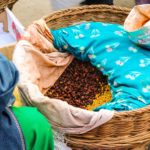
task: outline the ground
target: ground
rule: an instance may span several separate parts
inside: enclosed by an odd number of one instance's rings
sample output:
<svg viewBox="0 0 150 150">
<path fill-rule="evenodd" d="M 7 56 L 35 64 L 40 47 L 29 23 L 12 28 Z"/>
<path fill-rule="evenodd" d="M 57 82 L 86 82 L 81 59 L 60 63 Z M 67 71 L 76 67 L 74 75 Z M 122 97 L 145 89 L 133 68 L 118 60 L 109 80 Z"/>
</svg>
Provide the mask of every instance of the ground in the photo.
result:
<svg viewBox="0 0 150 150">
<path fill-rule="evenodd" d="M 35 20 L 39 19 L 44 16 L 49 14 L 51 11 L 50 3 L 49 0 L 18 0 L 18 1 L 14 6 L 13 11 L 14 13 L 23 25 L 26 26 L 30 24 Z"/>
</svg>

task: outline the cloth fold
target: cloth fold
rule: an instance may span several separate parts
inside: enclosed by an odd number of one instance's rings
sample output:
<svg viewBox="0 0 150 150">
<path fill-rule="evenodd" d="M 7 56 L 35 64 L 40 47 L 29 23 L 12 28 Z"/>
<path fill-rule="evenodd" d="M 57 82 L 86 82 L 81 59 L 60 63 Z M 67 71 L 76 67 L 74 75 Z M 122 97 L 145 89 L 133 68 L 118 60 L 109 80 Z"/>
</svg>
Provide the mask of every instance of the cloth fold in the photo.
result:
<svg viewBox="0 0 150 150">
<path fill-rule="evenodd" d="M 38 85 L 39 89 L 44 93 L 46 92 L 47 88 L 51 87 L 60 76 L 66 68 L 72 61 L 73 60 L 73 56 L 67 53 L 61 53 L 59 52 L 53 47 L 52 42 L 52 37 L 43 19 L 38 21 L 30 25 L 22 38 L 22 40 L 17 44 L 16 48 L 18 52 L 14 54 L 14 62 L 19 69 L 19 70 L 21 74 L 20 78 L 20 82 L 32 82 Z M 30 72 L 32 74 L 27 74 Z"/>
<path fill-rule="evenodd" d="M 105 123 L 110 120 L 113 116 L 114 115 L 114 111 L 105 110 L 103 109 L 98 112 L 90 111 L 71 106 L 68 103 L 58 99 L 50 98 L 49 98 L 45 96 L 40 92 L 39 93 L 39 89 L 35 84 L 29 83 L 27 84 L 20 84 L 21 91 L 24 92 L 21 94 L 25 93 L 25 97 L 23 98 L 27 105 L 36 106 L 39 110 L 41 112 L 44 114 L 51 124 L 53 128 L 63 133 L 80 134 L 87 132 Z"/>
<path fill-rule="evenodd" d="M 17 45 L 14 52 L 13 60 L 19 70 L 20 74 L 19 88 L 22 96 L 26 104 L 29 105 L 36 106 L 40 111 L 42 113 L 47 117 L 53 128 L 60 130 L 61 132 L 79 134 L 84 133 L 93 129 L 103 124 L 108 121 L 113 117 L 114 113 L 113 111 L 103 110 L 96 112 L 89 111 L 78 108 L 72 107 L 74 106 L 69 105 L 65 102 L 60 100 L 46 97 L 44 94 L 49 87 L 54 85 L 56 81 L 72 61 L 73 60 L 73 56 L 67 53 L 63 53 L 59 52 L 53 47 L 52 42 L 52 38 L 51 34 L 46 26 L 45 20 L 40 20 L 36 22 L 29 26 L 23 38 Z"/>
<path fill-rule="evenodd" d="M 144 4 L 142 5 L 138 5 L 133 8 L 126 19 L 124 23 L 124 27 L 127 32 L 128 32 L 130 40 L 134 43 L 142 47 L 147 48 L 149 49 L 150 47 L 150 4 Z"/>
</svg>

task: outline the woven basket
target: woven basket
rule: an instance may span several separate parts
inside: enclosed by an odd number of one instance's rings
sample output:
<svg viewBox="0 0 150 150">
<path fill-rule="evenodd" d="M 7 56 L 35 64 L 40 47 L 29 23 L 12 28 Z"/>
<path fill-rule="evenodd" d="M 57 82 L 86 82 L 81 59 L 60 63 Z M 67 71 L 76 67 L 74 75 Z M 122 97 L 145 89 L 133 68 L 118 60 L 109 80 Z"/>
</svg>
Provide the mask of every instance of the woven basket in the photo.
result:
<svg viewBox="0 0 150 150">
<path fill-rule="evenodd" d="M 0 0 L 0 13 L 4 11 L 5 7 L 7 7 L 11 9 L 13 6 L 17 1 L 18 0 Z"/>
<path fill-rule="evenodd" d="M 117 148 L 134 149 L 138 150 L 139 149 L 143 150 L 150 141 L 150 106 L 143 108 L 137 110 L 125 112 L 116 112 L 113 118 L 108 122 L 103 125 L 92 130 L 84 134 L 76 135 L 66 135 L 66 139 L 69 145 L 74 149 L 83 149 L 87 150 L 94 149 L 92 150 L 103 149 L 115 149 Z M 48 26 L 53 29 L 57 29 L 58 28 L 67 26 L 76 22 L 85 21 L 83 20 L 92 21 L 97 21 L 122 24 L 127 16 L 130 10 L 126 8 L 116 7 L 117 6 L 97 5 L 86 6 L 60 11 L 53 13 L 43 18 L 46 20 Z"/>
</svg>

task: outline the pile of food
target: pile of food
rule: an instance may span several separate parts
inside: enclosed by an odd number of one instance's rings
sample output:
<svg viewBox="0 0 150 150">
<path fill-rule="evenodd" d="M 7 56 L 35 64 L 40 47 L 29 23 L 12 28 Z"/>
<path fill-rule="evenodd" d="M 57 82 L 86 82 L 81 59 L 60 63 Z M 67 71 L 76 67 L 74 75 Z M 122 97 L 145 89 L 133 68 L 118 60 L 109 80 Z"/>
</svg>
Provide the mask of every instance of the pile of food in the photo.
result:
<svg viewBox="0 0 150 150">
<path fill-rule="evenodd" d="M 111 96 L 109 86 L 107 85 L 107 81 L 106 77 L 102 76 L 102 74 L 94 67 L 88 62 L 82 62 L 76 59 L 74 59 L 72 63 L 71 63 L 60 77 L 55 83 L 53 87 L 52 87 L 47 91 L 46 96 L 50 97 L 51 98 L 55 98 L 60 99 L 67 102 L 71 105 L 77 107 L 86 109 L 91 110 L 98 106 L 103 104 L 111 100 Z"/>
</svg>

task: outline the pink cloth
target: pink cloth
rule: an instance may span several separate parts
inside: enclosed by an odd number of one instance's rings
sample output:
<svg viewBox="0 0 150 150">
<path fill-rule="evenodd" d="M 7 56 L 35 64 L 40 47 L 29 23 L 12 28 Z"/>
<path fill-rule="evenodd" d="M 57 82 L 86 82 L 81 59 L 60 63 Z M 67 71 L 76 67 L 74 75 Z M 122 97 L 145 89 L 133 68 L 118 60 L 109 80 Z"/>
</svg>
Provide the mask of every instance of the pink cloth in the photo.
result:
<svg viewBox="0 0 150 150">
<path fill-rule="evenodd" d="M 15 62 L 17 66 L 21 72 L 20 81 L 21 83 L 24 82 L 32 81 L 32 83 L 36 84 L 43 93 L 46 92 L 47 89 L 52 86 L 64 71 L 68 65 L 72 62 L 73 58 L 73 56 L 67 53 L 61 53 L 59 52 L 53 47 L 52 42 L 52 37 L 48 29 L 43 20 L 40 20 L 29 26 L 23 37 L 21 41 L 17 44 L 16 49 L 20 49 L 19 50 L 14 56 L 15 58 Z M 29 74 L 23 74 L 25 73 L 31 73 Z"/>
<path fill-rule="evenodd" d="M 129 31 L 130 32 L 134 31 L 142 27 L 149 21 L 150 21 L 150 4 L 145 4 L 141 5 L 138 5 L 133 8 L 126 19 L 124 23 L 124 26 L 125 30 Z"/>
</svg>

